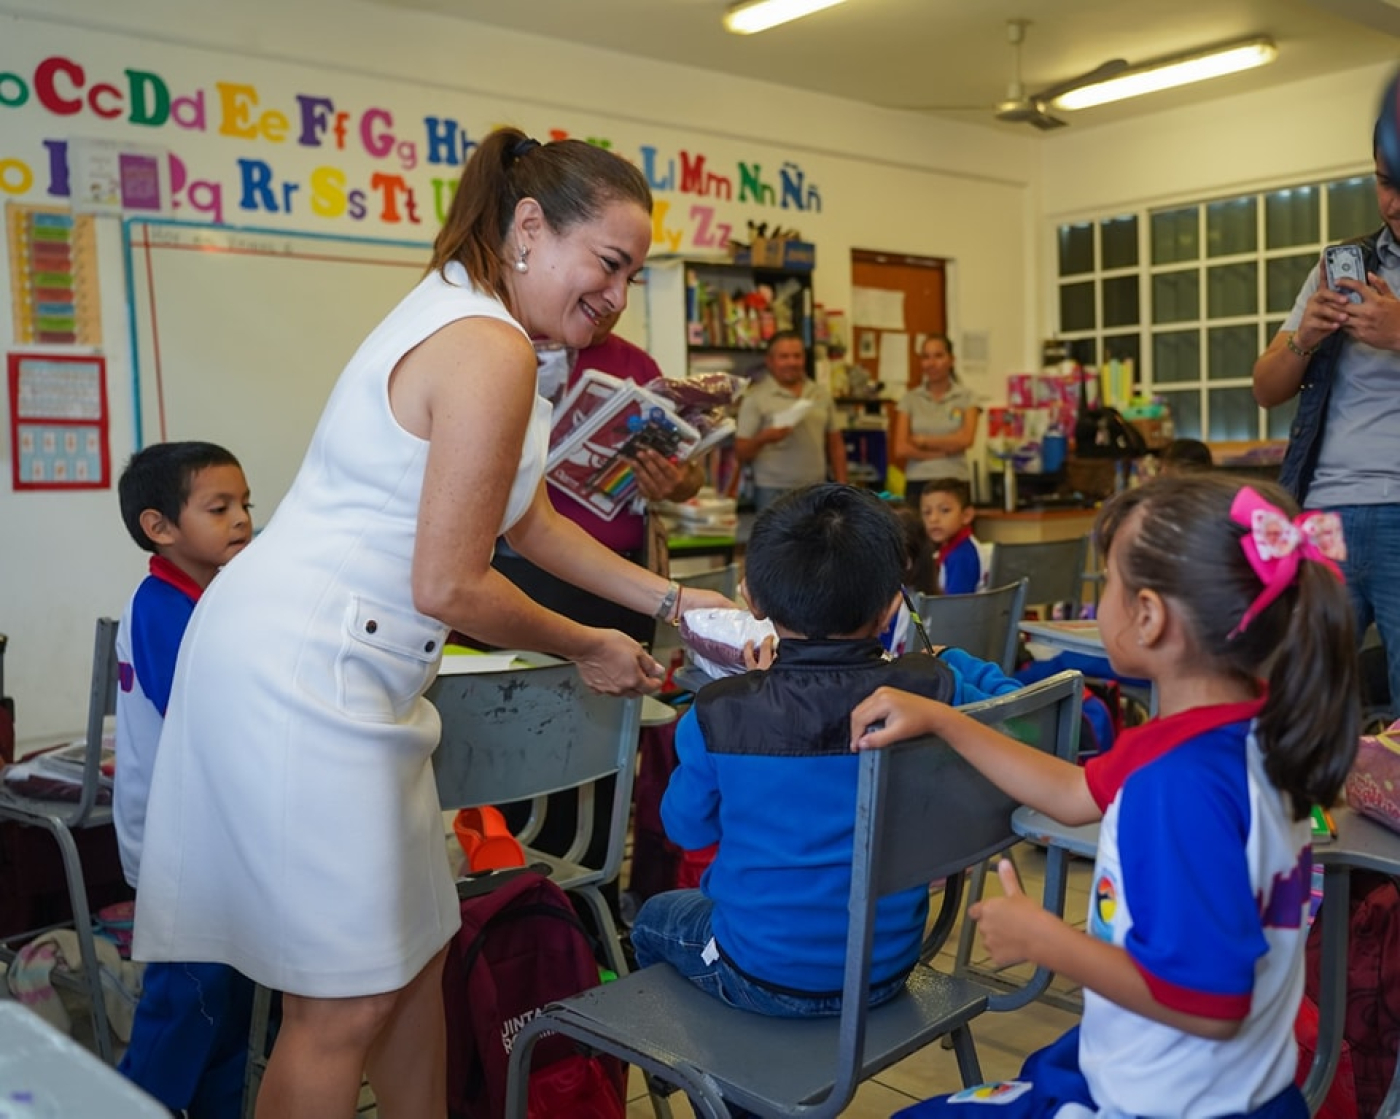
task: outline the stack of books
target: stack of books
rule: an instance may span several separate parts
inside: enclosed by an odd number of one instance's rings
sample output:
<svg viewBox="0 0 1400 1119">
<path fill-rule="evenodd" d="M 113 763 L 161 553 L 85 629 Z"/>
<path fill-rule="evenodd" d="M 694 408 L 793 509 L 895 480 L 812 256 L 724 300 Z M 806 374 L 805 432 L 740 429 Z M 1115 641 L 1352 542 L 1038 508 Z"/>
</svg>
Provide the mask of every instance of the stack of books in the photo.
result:
<svg viewBox="0 0 1400 1119">
<path fill-rule="evenodd" d="M 3 778 L 6 787 L 20 795 L 40 799 L 76 802 L 81 798 L 87 749 L 85 740 L 81 740 L 36 752 L 5 768 Z M 98 804 L 110 804 L 115 763 L 114 734 L 104 734 L 99 768 Z"/>
</svg>

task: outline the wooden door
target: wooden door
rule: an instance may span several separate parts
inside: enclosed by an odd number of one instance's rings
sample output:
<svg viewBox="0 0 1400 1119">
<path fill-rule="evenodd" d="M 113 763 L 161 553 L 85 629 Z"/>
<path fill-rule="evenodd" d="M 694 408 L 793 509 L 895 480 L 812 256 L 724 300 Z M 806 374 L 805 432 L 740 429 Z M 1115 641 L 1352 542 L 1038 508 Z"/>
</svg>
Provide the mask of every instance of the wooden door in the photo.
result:
<svg viewBox="0 0 1400 1119">
<path fill-rule="evenodd" d="M 918 346 L 928 334 L 945 334 L 947 329 L 945 263 L 943 259 L 858 249 L 852 249 L 852 285 L 856 288 L 871 288 L 902 293 L 904 309 L 903 331 L 908 335 L 907 352 L 908 359 L 904 383 L 886 386 L 886 394 L 898 398 L 904 389 L 918 383 Z M 873 380 L 878 380 L 878 359 L 881 329 L 864 326 L 853 320 L 851 326 L 851 347 L 848 360 L 865 368 Z"/>
</svg>

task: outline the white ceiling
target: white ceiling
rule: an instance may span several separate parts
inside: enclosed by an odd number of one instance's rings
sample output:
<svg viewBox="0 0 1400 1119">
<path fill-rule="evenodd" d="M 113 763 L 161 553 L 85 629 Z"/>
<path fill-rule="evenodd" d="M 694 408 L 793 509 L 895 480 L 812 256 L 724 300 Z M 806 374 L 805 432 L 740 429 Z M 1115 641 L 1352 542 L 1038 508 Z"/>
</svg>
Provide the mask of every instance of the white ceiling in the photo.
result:
<svg viewBox="0 0 1400 1119">
<path fill-rule="evenodd" d="M 1400 0 L 856 0 L 755 36 L 731 36 L 720 24 L 728 0 L 370 0 L 388 6 L 436 12 L 487 25 L 789 86 L 891 108 L 943 105 L 986 106 L 937 114 L 997 128 L 1030 131 L 1025 124 L 996 123 L 991 110 L 1006 95 L 1014 64 L 1005 24 L 1011 17 L 1031 20 L 1022 52 L 1022 77 L 1029 93 L 1069 79 L 1115 57 L 1133 63 L 1247 37 L 1266 34 L 1278 44 L 1278 60 L 1258 70 L 1098 108 L 1056 114 L 1080 128 L 1400 58 Z"/>
</svg>

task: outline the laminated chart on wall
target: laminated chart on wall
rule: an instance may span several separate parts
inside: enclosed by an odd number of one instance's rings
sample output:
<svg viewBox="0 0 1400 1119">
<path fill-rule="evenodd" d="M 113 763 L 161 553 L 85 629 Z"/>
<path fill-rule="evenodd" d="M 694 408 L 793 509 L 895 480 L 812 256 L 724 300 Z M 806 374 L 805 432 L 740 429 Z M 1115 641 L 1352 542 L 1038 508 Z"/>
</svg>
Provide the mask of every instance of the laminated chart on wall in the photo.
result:
<svg viewBox="0 0 1400 1119">
<path fill-rule="evenodd" d="M 101 334 L 94 219 L 89 215 L 74 215 L 67 209 L 10 203 L 6 211 L 15 340 L 19 344 L 100 346 Z"/>
<path fill-rule="evenodd" d="M 103 357 L 67 354 L 11 353 L 8 358 L 8 391 L 14 489 L 101 489 L 110 485 L 109 419 Z"/>
</svg>

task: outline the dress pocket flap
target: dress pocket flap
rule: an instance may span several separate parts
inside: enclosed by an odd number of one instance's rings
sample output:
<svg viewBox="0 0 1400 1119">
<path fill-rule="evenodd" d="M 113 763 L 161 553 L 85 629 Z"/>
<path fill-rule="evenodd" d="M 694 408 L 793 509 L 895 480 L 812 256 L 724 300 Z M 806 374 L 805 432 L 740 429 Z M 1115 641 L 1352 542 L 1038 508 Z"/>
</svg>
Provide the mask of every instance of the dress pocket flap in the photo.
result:
<svg viewBox="0 0 1400 1119">
<path fill-rule="evenodd" d="M 350 636 L 363 644 L 425 663 L 435 661 L 440 655 L 448 630 L 446 626 L 417 614 L 353 595 L 346 620 Z"/>
</svg>

